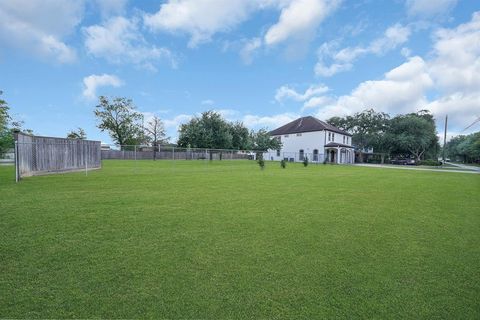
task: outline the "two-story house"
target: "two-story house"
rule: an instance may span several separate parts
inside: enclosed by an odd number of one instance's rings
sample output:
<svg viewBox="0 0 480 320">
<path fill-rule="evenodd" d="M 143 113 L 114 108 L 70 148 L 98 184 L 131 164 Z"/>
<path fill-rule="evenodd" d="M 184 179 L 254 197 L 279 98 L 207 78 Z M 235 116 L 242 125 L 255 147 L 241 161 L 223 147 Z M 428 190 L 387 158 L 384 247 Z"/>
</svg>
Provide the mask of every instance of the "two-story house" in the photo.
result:
<svg viewBox="0 0 480 320">
<path fill-rule="evenodd" d="M 336 163 L 354 163 L 355 157 L 351 134 L 336 127 L 311 116 L 308 116 L 297 119 L 270 132 L 271 136 L 279 140 L 283 144 L 280 150 L 269 150 L 264 155 L 265 160 L 279 161 L 284 159 L 288 161 L 302 162 L 306 157 L 313 162 L 323 162 Z"/>
</svg>

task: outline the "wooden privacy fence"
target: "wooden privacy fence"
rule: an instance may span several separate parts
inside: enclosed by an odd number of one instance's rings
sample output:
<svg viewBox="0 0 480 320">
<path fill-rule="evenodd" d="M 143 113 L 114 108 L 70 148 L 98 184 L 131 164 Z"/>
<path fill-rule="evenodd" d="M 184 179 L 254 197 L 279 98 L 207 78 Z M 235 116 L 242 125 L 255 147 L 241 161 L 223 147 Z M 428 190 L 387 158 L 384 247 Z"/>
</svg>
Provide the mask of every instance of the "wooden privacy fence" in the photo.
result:
<svg viewBox="0 0 480 320">
<path fill-rule="evenodd" d="M 15 138 L 16 142 L 15 151 L 16 177 L 18 182 L 21 177 L 53 173 L 84 170 L 88 170 L 101 168 L 101 145 L 100 141 L 82 140 L 35 136 L 18 133 Z"/>
</svg>

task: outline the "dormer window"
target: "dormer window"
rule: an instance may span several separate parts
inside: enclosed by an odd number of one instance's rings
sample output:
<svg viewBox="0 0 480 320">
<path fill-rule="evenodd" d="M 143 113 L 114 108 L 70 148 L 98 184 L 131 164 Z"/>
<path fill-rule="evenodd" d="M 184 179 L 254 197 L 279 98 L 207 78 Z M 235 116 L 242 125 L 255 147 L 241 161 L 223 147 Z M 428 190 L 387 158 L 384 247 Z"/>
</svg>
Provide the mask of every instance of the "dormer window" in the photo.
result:
<svg viewBox="0 0 480 320">
<path fill-rule="evenodd" d="M 302 133 L 297 133 L 296 136 L 302 136 Z"/>
</svg>

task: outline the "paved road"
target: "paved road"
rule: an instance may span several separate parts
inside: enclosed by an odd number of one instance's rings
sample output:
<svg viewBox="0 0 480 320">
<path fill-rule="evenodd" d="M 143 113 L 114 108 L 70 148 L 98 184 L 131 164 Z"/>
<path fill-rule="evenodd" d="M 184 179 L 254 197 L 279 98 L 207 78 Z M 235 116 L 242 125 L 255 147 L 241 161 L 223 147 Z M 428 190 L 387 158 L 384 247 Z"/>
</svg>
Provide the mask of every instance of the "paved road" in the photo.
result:
<svg viewBox="0 0 480 320">
<path fill-rule="evenodd" d="M 391 165 L 369 164 L 362 164 L 358 163 L 353 165 L 358 166 L 359 166 L 375 168 L 390 169 L 411 170 L 422 171 L 426 171 L 447 172 L 463 173 L 476 174 L 480 174 L 480 170 L 472 170 L 469 168 L 465 170 L 445 169 L 423 168 L 416 167 L 412 166 L 399 166 Z"/>
<path fill-rule="evenodd" d="M 480 167 L 469 165 L 460 164 L 448 162 L 446 162 L 446 164 L 460 168 L 467 170 L 478 171 L 480 172 Z"/>
</svg>

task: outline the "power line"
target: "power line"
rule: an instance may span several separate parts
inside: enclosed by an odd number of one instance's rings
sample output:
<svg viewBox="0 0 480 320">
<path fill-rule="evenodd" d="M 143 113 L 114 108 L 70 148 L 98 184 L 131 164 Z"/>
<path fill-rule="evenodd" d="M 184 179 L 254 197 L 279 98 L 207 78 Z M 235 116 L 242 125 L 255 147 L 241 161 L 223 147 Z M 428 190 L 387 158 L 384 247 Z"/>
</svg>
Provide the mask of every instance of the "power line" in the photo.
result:
<svg viewBox="0 0 480 320">
<path fill-rule="evenodd" d="M 480 122 L 480 117 L 478 117 L 474 122 L 462 130 L 461 132 L 464 132 L 465 131 L 477 123 Z"/>
</svg>

